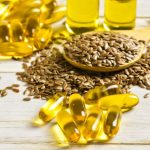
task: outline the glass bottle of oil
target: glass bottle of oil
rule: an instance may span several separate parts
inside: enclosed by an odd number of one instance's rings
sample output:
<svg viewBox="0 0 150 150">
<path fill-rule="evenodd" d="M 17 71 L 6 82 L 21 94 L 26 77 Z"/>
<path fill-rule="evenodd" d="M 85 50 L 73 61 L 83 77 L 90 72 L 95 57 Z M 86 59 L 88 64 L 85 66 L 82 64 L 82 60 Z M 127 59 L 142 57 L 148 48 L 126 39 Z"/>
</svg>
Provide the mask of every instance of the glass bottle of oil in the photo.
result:
<svg viewBox="0 0 150 150">
<path fill-rule="evenodd" d="M 69 32 L 72 33 L 80 33 L 96 29 L 98 27 L 99 23 L 99 0 L 67 0 L 67 17 L 66 26 Z"/>
<path fill-rule="evenodd" d="M 107 29 L 130 29 L 134 27 L 135 26 L 136 12 L 136 0 L 105 0 L 105 12 L 104 27 Z"/>
</svg>

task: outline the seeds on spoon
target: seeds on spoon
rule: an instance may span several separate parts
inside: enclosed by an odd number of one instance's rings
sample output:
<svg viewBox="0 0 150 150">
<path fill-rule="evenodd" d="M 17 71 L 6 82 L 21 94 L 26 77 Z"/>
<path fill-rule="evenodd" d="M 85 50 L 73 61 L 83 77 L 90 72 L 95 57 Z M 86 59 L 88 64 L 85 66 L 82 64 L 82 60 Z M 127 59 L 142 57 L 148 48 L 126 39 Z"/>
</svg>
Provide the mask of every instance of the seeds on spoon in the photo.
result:
<svg viewBox="0 0 150 150">
<path fill-rule="evenodd" d="M 87 66 L 94 67 L 102 67 L 100 66 L 109 67 L 113 67 L 120 66 L 127 63 L 131 62 L 134 58 L 136 58 L 139 53 L 141 49 L 141 44 L 135 39 L 122 34 L 109 32 L 105 32 L 101 33 L 85 34 L 75 36 L 71 39 L 73 40 L 68 40 L 64 45 L 64 49 L 68 57 L 75 62 L 83 64 Z"/>
</svg>

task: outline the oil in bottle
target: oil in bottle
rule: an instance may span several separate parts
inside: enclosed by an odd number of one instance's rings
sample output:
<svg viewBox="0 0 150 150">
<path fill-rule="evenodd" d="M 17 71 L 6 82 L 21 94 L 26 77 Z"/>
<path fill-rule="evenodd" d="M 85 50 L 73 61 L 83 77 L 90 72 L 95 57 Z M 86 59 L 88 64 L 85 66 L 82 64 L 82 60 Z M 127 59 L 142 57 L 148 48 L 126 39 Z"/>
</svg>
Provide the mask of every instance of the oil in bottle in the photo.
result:
<svg viewBox="0 0 150 150">
<path fill-rule="evenodd" d="M 134 27 L 135 26 L 136 12 L 136 0 L 105 0 L 105 11 L 104 27 L 109 30 L 110 29 L 130 29 Z"/>
<path fill-rule="evenodd" d="M 99 24 L 99 0 L 67 0 L 67 17 L 66 26 L 69 32 L 72 33 L 79 33 L 88 31 L 93 30 L 97 28 Z"/>
</svg>

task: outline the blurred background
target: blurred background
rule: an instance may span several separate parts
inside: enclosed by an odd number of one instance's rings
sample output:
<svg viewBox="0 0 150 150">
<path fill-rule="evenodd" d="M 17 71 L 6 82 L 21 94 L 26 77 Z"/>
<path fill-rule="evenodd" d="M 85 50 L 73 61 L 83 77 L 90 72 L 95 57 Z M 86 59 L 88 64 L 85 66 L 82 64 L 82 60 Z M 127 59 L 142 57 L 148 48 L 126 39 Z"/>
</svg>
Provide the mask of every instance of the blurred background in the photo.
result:
<svg viewBox="0 0 150 150">
<path fill-rule="evenodd" d="M 150 1 L 148 0 L 137 0 L 137 16 L 140 17 L 149 17 L 150 13 Z M 104 0 L 100 0 L 100 16 L 104 16 Z M 59 3 L 66 3 L 66 0 L 58 0 Z"/>
</svg>

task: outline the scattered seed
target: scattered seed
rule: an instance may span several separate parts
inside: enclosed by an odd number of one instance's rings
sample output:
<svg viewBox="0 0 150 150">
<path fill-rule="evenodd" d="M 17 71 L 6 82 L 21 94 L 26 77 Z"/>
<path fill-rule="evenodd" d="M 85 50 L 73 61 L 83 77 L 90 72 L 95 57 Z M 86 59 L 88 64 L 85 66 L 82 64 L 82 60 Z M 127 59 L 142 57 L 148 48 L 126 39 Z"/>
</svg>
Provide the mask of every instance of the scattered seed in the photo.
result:
<svg viewBox="0 0 150 150">
<path fill-rule="evenodd" d="M 7 91 L 4 89 L 0 91 L 1 97 L 5 97 L 7 95 Z"/>
<path fill-rule="evenodd" d="M 16 93 L 19 93 L 19 89 L 12 87 L 12 91 Z"/>
<path fill-rule="evenodd" d="M 12 86 L 9 86 L 4 89 L 8 90 L 12 90 Z"/>
<path fill-rule="evenodd" d="M 12 84 L 12 87 L 19 87 L 21 85 L 17 84 Z"/>
<path fill-rule="evenodd" d="M 23 101 L 30 101 L 32 99 L 28 97 L 27 98 L 23 98 Z"/>
<path fill-rule="evenodd" d="M 144 98 L 150 98 L 150 93 L 148 93 L 144 95 Z"/>
<path fill-rule="evenodd" d="M 149 79 L 150 69 L 149 71 L 150 65 L 150 49 L 147 50 L 147 52 L 146 57 L 143 58 L 132 66 L 124 70 L 116 72 L 108 73 L 94 73 L 86 71 L 83 71 L 74 67 L 64 60 L 58 49 L 52 49 L 42 50 L 38 52 L 38 56 L 36 56 L 36 59 L 32 61 L 32 63 L 25 68 L 23 72 L 21 72 L 17 73 L 18 79 L 26 83 L 27 83 L 27 88 L 24 93 L 24 94 L 28 96 L 32 96 L 36 98 L 38 98 L 38 97 L 43 100 L 47 100 L 49 97 L 58 92 L 65 92 L 69 95 L 75 92 L 79 92 L 79 93 L 83 94 L 90 89 L 96 87 L 94 86 L 98 86 L 106 84 L 110 82 L 113 82 L 114 84 L 118 84 L 120 85 L 122 89 L 122 93 L 126 93 L 130 91 L 131 86 L 136 85 L 147 89 L 150 88 L 149 83 Z M 106 61 L 106 63 L 110 63 L 116 65 L 114 64 L 114 60 L 112 57 L 111 61 Z M 104 43 L 100 43 L 101 45 Z"/>
</svg>

